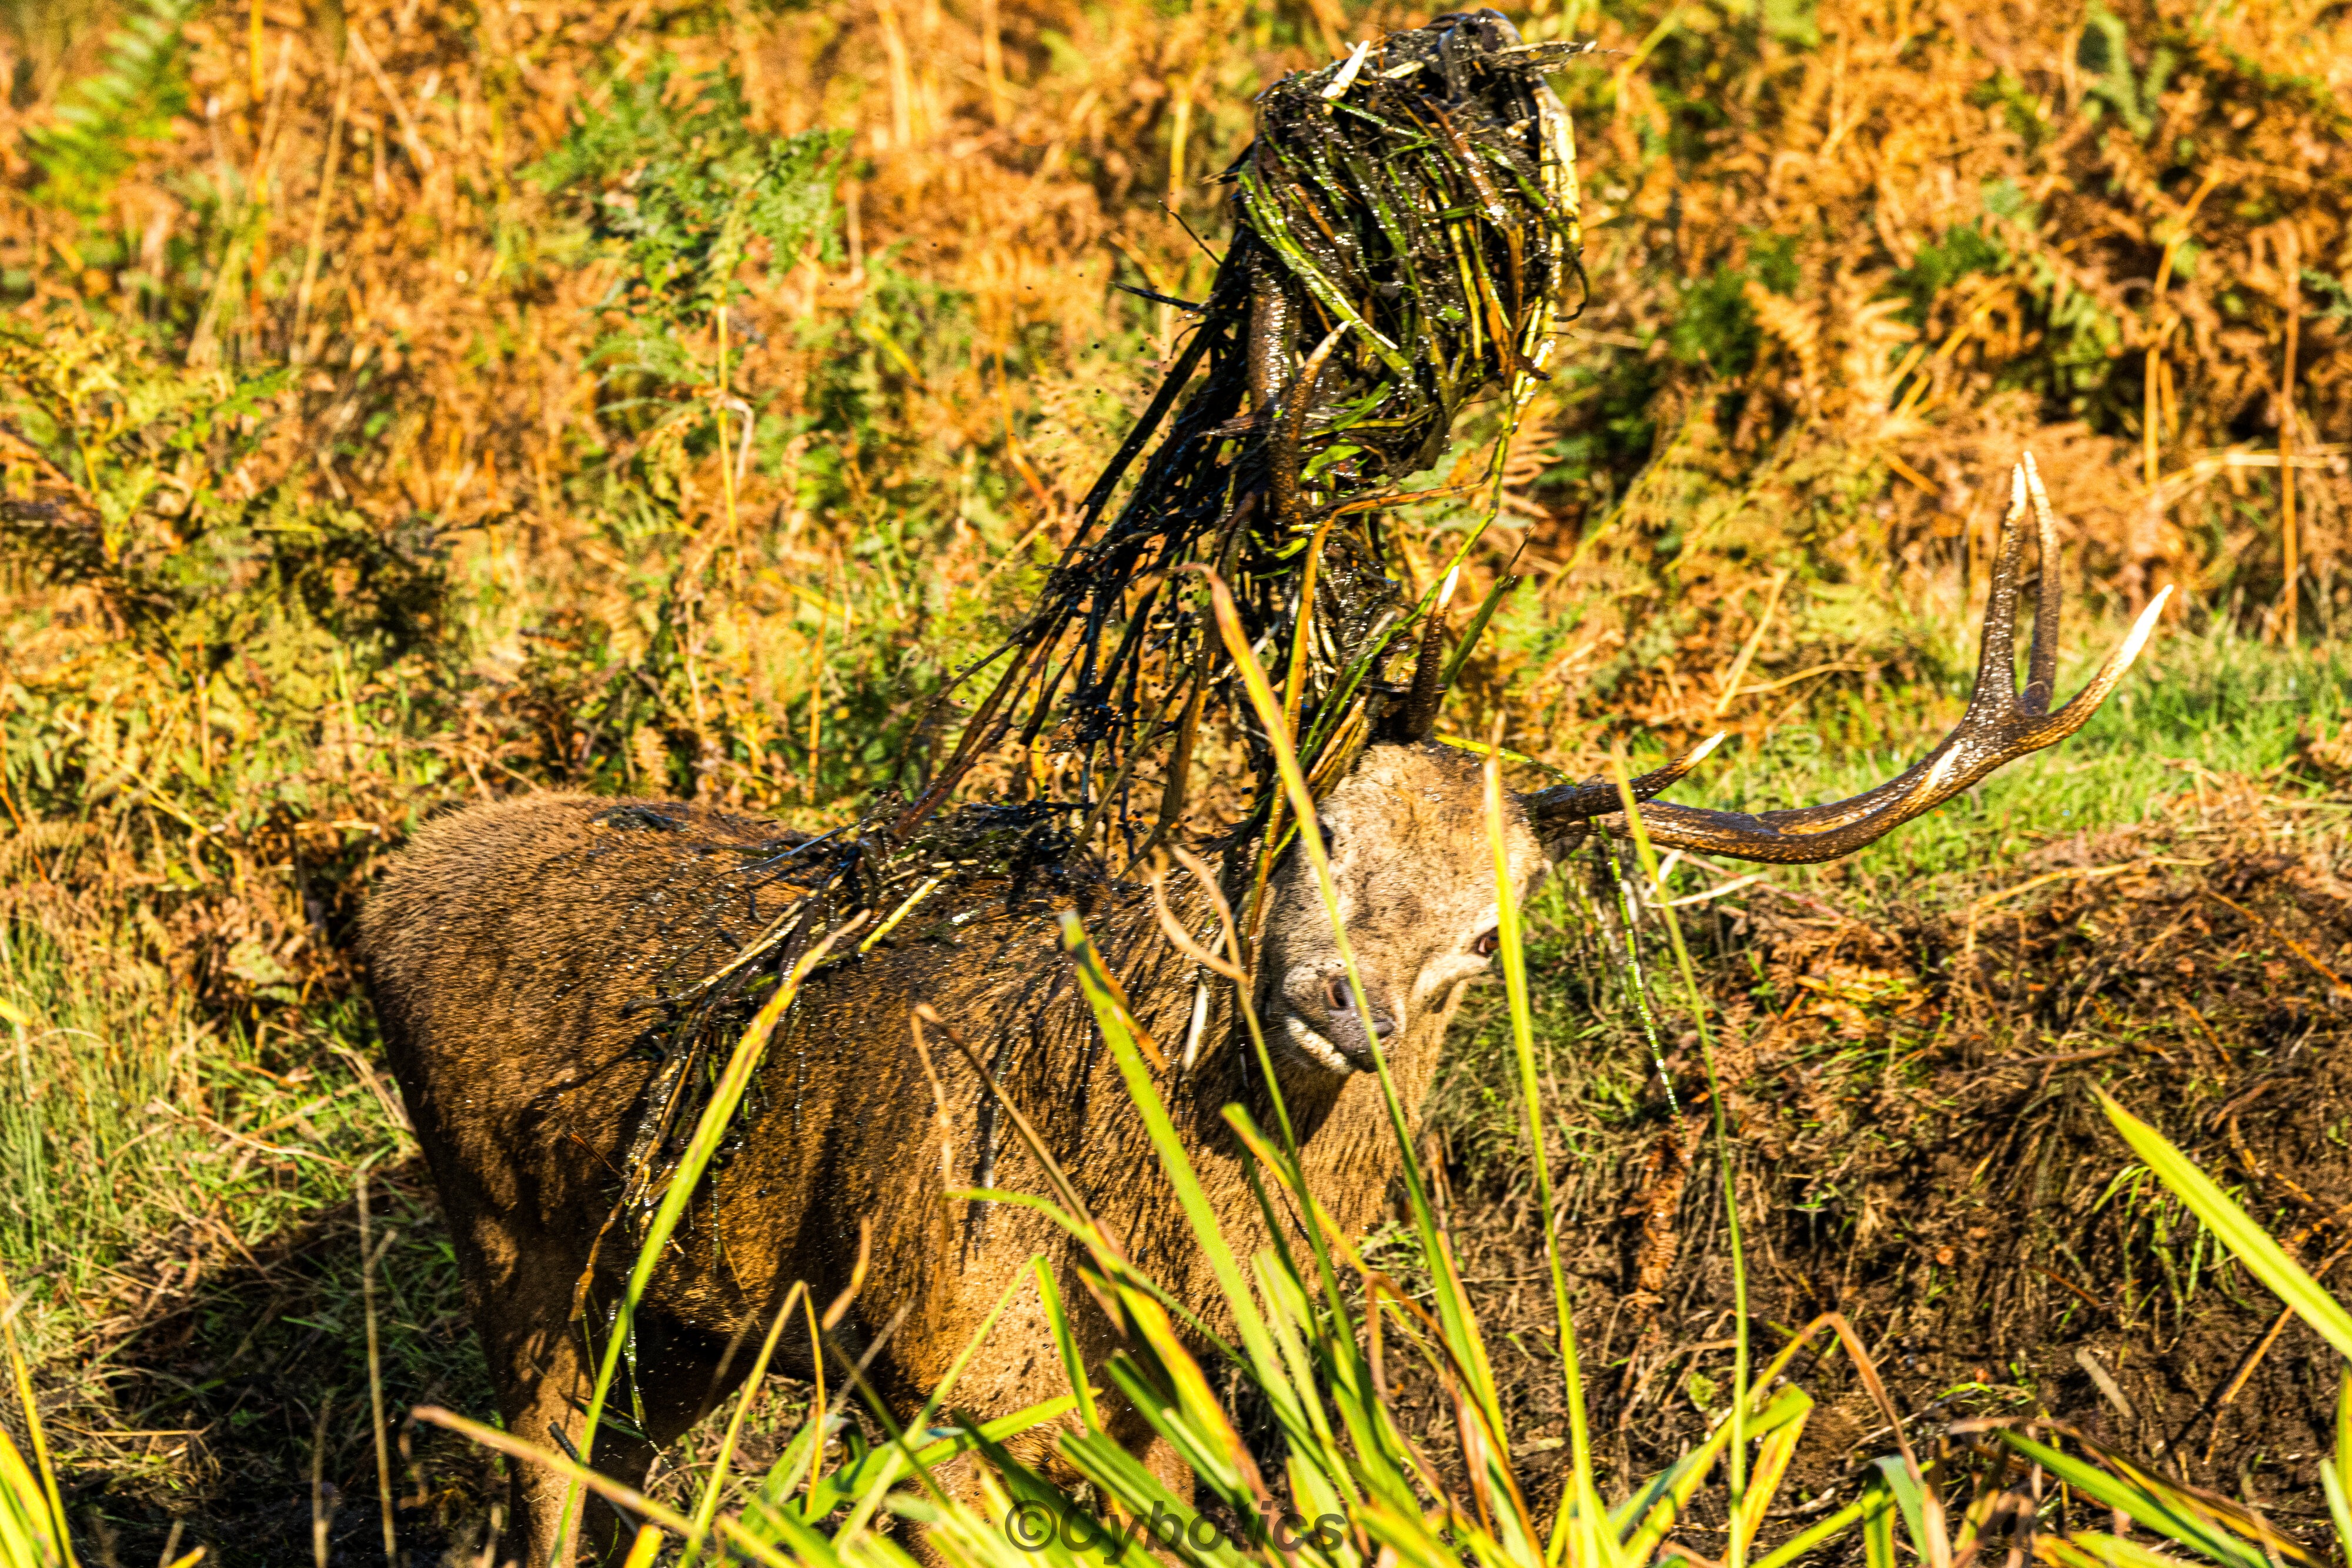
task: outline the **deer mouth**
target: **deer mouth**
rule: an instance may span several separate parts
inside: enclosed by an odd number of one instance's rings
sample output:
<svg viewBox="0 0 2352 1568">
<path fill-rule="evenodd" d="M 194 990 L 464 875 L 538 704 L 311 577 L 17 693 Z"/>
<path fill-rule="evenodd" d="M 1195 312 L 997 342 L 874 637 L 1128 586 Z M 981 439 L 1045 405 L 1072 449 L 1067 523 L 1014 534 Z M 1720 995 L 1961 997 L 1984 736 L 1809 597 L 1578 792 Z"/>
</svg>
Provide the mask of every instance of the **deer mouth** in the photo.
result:
<svg viewBox="0 0 2352 1568">
<path fill-rule="evenodd" d="M 1286 1010 L 1282 1019 L 1287 1039 L 1294 1051 L 1311 1064 L 1330 1072 L 1343 1075 L 1370 1070 L 1371 1064 L 1368 1056 L 1358 1058 L 1345 1053 L 1296 1011 Z"/>
<path fill-rule="evenodd" d="M 1286 988 L 1282 1019 L 1286 1036 L 1295 1051 L 1307 1061 L 1328 1071 L 1342 1074 L 1374 1071 L 1373 1039 L 1387 1040 L 1397 1027 L 1385 1010 L 1374 1009 L 1370 1035 L 1344 975 L 1307 977 Z"/>
</svg>

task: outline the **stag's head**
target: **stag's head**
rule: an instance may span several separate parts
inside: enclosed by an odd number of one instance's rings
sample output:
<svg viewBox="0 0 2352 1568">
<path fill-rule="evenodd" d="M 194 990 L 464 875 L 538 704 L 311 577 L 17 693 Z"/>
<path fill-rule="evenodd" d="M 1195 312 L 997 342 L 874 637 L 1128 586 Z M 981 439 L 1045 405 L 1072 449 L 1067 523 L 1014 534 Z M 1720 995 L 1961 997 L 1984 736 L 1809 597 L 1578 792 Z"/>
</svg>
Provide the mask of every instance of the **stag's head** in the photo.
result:
<svg viewBox="0 0 2352 1568">
<path fill-rule="evenodd" d="M 1403 724 L 1391 742 L 1370 747 L 1318 808 L 1340 927 L 1362 982 L 1364 1007 L 1358 1007 L 1312 856 L 1294 847 L 1273 877 L 1256 993 L 1269 1036 L 1299 1061 L 1339 1073 L 1370 1069 L 1373 1038 L 1385 1054 L 1434 1049 L 1466 982 L 1486 969 L 1496 945 L 1500 896 L 1479 760 L 1428 741 L 1436 704 L 1435 663 L 1426 643 Z M 1851 853 L 1972 786 L 2001 765 L 2073 735 L 2105 700 L 2148 636 L 2170 590 L 2158 595 L 2117 649 L 2075 698 L 2053 712 L 2060 612 L 2055 526 L 2030 456 L 2016 470 L 1990 590 L 1976 685 L 1964 716 L 1936 747 L 1896 778 L 1848 800 L 1809 808 L 1747 814 L 1659 803 L 1641 806 L 1642 823 L 1653 846 L 1781 864 L 1822 862 Z M 1594 832 L 1622 838 L 1632 832 L 1618 784 L 1598 779 L 1504 800 L 1503 832 L 1508 886 L 1522 899 L 1555 859 Z M 2014 638 L 2026 518 L 2032 517 L 2042 569 L 2033 584 L 2034 625 L 2024 686 L 2017 686 Z M 1635 802 L 1645 802 L 1685 776 L 1715 744 L 1712 738 L 1629 784 Z"/>
<path fill-rule="evenodd" d="M 1483 770 L 1478 758 L 1432 743 L 1372 746 L 1317 809 L 1338 920 L 1362 985 L 1365 1008 L 1359 1008 L 1319 877 L 1303 844 L 1286 856 L 1271 883 L 1259 975 L 1259 1009 L 1270 1040 L 1300 1061 L 1339 1073 L 1371 1068 L 1367 1027 L 1387 1055 L 1435 1046 L 1467 982 L 1486 970 L 1496 948 L 1500 913 L 1496 864 L 1484 802 Z M 1536 832 L 1519 800 L 1507 796 L 1502 827 L 1506 862 L 1515 895 L 1523 899 L 1548 865 Z"/>
</svg>

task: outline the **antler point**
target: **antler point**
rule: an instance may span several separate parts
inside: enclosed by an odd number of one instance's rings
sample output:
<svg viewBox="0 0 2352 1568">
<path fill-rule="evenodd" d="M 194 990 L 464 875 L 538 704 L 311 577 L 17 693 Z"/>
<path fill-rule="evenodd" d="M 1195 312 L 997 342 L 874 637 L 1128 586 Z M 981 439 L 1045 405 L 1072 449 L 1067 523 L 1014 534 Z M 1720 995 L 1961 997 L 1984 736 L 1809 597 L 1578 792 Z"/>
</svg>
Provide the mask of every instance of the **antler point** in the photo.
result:
<svg viewBox="0 0 2352 1568">
<path fill-rule="evenodd" d="M 2171 584 L 2161 589 L 2137 618 L 2118 652 L 2117 662 L 2117 674 L 2134 661 L 2154 631 L 2155 626 L 2173 591 Z"/>
</svg>

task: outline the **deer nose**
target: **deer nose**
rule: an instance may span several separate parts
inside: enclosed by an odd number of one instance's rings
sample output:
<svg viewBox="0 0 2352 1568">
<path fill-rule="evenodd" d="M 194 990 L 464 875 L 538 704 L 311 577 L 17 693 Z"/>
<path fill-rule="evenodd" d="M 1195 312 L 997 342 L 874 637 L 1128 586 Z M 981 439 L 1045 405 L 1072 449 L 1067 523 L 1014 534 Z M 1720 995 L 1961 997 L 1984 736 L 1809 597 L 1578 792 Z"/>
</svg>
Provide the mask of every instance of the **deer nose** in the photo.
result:
<svg viewBox="0 0 2352 1568">
<path fill-rule="evenodd" d="M 1354 1021 L 1357 1017 L 1354 998 L 1346 976 L 1344 972 L 1328 977 L 1325 984 L 1325 1001 L 1335 1020 Z M 1375 1003 L 1371 1009 L 1371 1033 L 1376 1040 L 1385 1040 L 1396 1032 L 1397 1025 L 1392 1017 Z"/>
</svg>

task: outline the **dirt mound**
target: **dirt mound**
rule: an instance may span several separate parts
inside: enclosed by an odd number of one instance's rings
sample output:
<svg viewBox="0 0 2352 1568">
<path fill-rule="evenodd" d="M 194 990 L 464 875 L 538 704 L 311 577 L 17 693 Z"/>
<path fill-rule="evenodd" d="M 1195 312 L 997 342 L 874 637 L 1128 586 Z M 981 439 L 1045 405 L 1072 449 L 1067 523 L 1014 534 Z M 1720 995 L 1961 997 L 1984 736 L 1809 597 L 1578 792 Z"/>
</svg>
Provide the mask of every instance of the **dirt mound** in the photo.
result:
<svg viewBox="0 0 2352 1568">
<path fill-rule="evenodd" d="M 1915 1436 L 1963 1415 L 2047 1413 L 2294 1523 L 2317 1490 L 2315 1462 L 2333 1421 L 2334 1359 L 2129 1159 L 2088 1092 L 2100 1085 L 2189 1151 L 2315 1272 L 2352 1249 L 2352 1057 L 2339 1048 L 2352 1019 L 2352 900 L 2340 803 L 2272 796 L 2254 784 L 2204 775 L 2145 825 L 2053 841 L 2007 875 L 1937 909 L 1779 893 L 1717 899 L 1698 924 L 1707 988 L 1736 1026 L 1720 1053 L 1748 1255 L 1753 1333 L 1766 1354 L 1816 1312 L 1837 1310 L 1858 1324 Z M 1626 1479 L 1670 1462 L 1728 1403 L 1733 1293 L 1705 1079 L 1688 1035 L 1664 1062 L 1673 1095 L 1637 1042 L 1612 1039 L 1572 1069 L 1556 1049 L 1548 1110 L 1570 1153 L 1556 1179 L 1601 1454 Z M 1448 1101 L 1457 1242 L 1498 1357 L 1523 1354 L 1512 1431 L 1534 1444 L 1565 1431 L 1539 1233 L 1525 1180 L 1457 1086 Z M 1825 1406 L 1806 1440 L 1797 1496 L 1888 1447 L 1888 1433 L 1846 1366 L 1834 1359 L 1795 1375 Z M 1589 936 L 1562 951 L 1563 968 L 1599 967 Z"/>
</svg>

